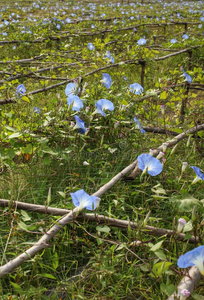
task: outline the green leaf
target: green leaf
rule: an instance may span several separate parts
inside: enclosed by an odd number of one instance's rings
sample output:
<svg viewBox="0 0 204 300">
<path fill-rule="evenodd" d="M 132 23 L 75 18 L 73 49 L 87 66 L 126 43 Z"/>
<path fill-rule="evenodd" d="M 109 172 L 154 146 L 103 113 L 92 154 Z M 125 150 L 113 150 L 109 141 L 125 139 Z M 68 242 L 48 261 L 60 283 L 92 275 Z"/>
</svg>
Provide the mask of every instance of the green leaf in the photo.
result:
<svg viewBox="0 0 204 300">
<path fill-rule="evenodd" d="M 173 263 L 167 262 L 158 262 L 160 263 L 156 263 L 153 267 L 153 272 L 158 276 L 159 276 L 165 272 L 172 264 Z"/>
<path fill-rule="evenodd" d="M 171 284 L 167 285 L 163 283 L 161 283 L 160 286 L 161 291 L 167 295 L 168 296 L 172 295 L 175 291 L 176 289 L 175 290 L 175 285 Z"/>
<path fill-rule="evenodd" d="M 28 227 L 27 226 L 24 222 L 20 221 L 19 223 L 18 221 L 18 226 L 23 230 L 28 231 Z"/>
<path fill-rule="evenodd" d="M 63 192 L 61 191 L 56 192 L 65 199 L 66 194 Z"/>
<path fill-rule="evenodd" d="M 187 232 L 192 231 L 193 227 L 191 219 L 190 221 L 189 221 L 185 224 L 183 228 L 183 232 Z"/>
<path fill-rule="evenodd" d="M 22 96 L 21 99 L 26 102 L 29 103 L 30 103 L 30 101 L 28 97 L 26 96 Z"/>
<path fill-rule="evenodd" d="M 166 191 L 162 188 L 161 184 L 158 184 L 152 188 L 151 187 L 151 191 L 157 194 L 166 194 Z"/>
<path fill-rule="evenodd" d="M 16 283 L 10 281 L 11 284 L 17 293 L 18 291 L 19 294 L 23 294 L 24 292 L 20 285 L 19 285 Z"/>
<path fill-rule="evenodd" d="M 154 251 L 153 252 L 159 249 L 161 246 L 164 240 L 163 240 L 159 242 L 152 247 L 151 246 L 150 251 Z"/>
<path fill-rule="evenodd" d="M 52 264 L 54 269 L 57 269 L 59 265 L 59 260 L 57 252 L 55 252 L 53 256 L 53 259 Z"/>
<path fill-rule="evenodd" d="M 172 196 L 171 201 L 175 203 L 176 201 L 176 205 L 179 212 L 191 212 L 194 206 L 201 208 L 203 207 L 200 201 L 189 194 L 187 193 L 186 193 L 182 196 L 178 197 L 173 197 Z"/>
<path fill-rule="evenodd" d="M 16 129 L 12 127 L 6 125 L 3 127 L 10 131 L 15 132 L 16 132 Z"/>
<path fill-rule="evenodd" d="M 196 300 L 204 300 L 204 296 L 196 294 L 197 293 L 191 292 L 191 297 Z"/>
<path fill-rule="evenodd" d="M 159 258 L 162 260 L 166 260 L 167 258 L 164 252 L 162 252 L 164 251 L 160 249 L 155 251 L 154 250 L 154 254 Z"/>
<path fill-rule="evenodd" d="M 109 233 L 110 231 L 110 227 L 106 226 L 108 225 L 100 226 L 100 225 L 96 227 L 96 230 L 100 232 L 102 232 Z"/>
<path fill-rule="evenodd" d="M 8 137 L 10 139 L 16 138 L 22 136 L 22 134 L 18 132 L 17 132 L 13 134 Z"/>
<path fill-rule="evenodd" d="M 167 93 L 168 92 L 164 91 L 160 94 L 160 99 L 163 100 L 165 100 L 167 97 Z"/>
<path fill-rule="evenodd" d="M 22 218 L 24 222 L 32 220 L 31 219 L 31 218 L 27 213 L 26 211 L 22 210 L 21 211 Z"/>
<path fill-rule="evenodd" d="M 41 277 L 43 277 L 56 280 L 56 277 L 51 274 L 45 273 L 41 273 L 43 274 L 37 274 Z"/>
</svg>

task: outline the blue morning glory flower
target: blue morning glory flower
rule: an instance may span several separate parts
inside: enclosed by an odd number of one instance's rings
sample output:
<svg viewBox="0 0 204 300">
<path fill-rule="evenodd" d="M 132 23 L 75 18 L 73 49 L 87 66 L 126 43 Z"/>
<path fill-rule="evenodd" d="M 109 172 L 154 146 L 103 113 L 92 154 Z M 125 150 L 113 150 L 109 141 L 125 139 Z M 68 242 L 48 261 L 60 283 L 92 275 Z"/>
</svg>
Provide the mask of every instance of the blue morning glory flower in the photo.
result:
<svg viewBox="0 0 204 300">
<path fill-rule="evenodd" d="M 111 54 L 110 51 L 107 50 L 105 56 L 103 57 L 110 59 L 111 58 Z"/>
<path fill-rule="evenodd" d="M 91 28 L 95 28 L 95 25 L 93 24 L 92 23 Z"/>
<path fill-rule="evenodd" d="M 143 92 L 143 88 L 140 84 L 136 83 L 132 83 L 134 84 L 130 84 L 129 88 L 131 92 L 136 93 L 134 94 L 139 95 Z"/>
<path fill-rule="evenodd" d="M 189 251 L 183 255 L 181 255 L 178 259 L 177 264 L 179 268 L 185 268 L 190 267 L 196 265 L 202 275 L 204 275 L 204 245 L 202 245 L 190 251 Z"/>
<path fill-rule="evenodd" d="M 190 37 L 186 34 L 183 34 L 182 38 L 184 39 L 182 40 L 185 40 L 189 38 Z"/>
<path fill-rule="evenodd" d="M 65 89 L 65 92 L 66 96 L 70 95 L 71 94 L 75 94 L 77 90 L 77 88 L 75 83 L 71 83 L 67 84 L 67 85 Z"/>
<path fill-rule="evenodd" d="M 156 158 L 149 154 L 142 154 L 137 157 L 138 162 L 138 167 L 143 171 L 143 175 L 146 171 L 152 176 L 155 176 L 161 173 L 163 169 L 163 166 L 160 161 Z"/>
<path fill-rule="evenodd" d="M 135 116 L 134 119 L 134 120 L 137 124 L 137 128 L 140 129 L 141 133 L 143 133 L 143 135 L 146 131 L 142 128 L 141 123 Z"/>
<path fill-rule="evenodd" d="M 82 189 L 80 190 L 79 190 L 74 193 L 70 193 L 73 203 L 76 206 L 74 207 L 79 207 L 80 211 L 81 210 L 85 208 L 88 210 L 94 210 L 98 207 L 100 202 L 100 198 L 99 198 L 95 196 L 91 196 L 88 194 Z"/>
<path fill-rule="evenodd" d="M 61 27 L 61 25 L 60 24 L 56 24 L 56 27 L 59 31 Z"/>
<path fill-rule="evenodd" d="M 182 69 L 183 73 L 185 78 L 188 83 L 192 83 L 192 79 L 191 76 Z"/>
<path fill-rule="evenodd" d="M 73 128 L 73 129 L 77 129 L 80 134 L 84 134 L 87 130 L 85 127 L 85 122 L 81 120 L 78 116 L 74 116 L 76 123 L 76 124 Z"/>
<path fill-rule="evenodd" d="M 204 17 L 202 17 L 204 16 L 200 17 L 200 21 L 204 21 Z"/>
<path fill-rule="evenodd" d="M 171 38 L 171 42 L 170 40 L 171 44 L 177 43 L 177 40 L 173 38 L 172 40 Z"/>
<path fill-rule="evenodd" d="M 115 62 L 115 60 L 113 56 L 111 56 L 110 61 L 113 65 Z"/>
<path fill-rule="evenodd" d="M 67 100 L 67 102 L 68 106 L 72 106 L 72 110 L 74 111 L 78 111 L 83 108 L 83 103 L 80 98 L 77 95 L 72 94 L 68 95 Z"/>
<path fill-rule="evenodd" d="M 96 108 L 97 108 L 95 112 L 93 113 L 99 113 L 103 116 L 105 117 L 106 115 L 103 110 L 107 110 L 112 111 L 114 110 L 114 106 L 112 102 L 109 100 L 105 99 L 101 99 L 99 100 L 94 104 L 96 104 Z"/>
<path fill-rule="evenodd" d="M 103 73 L 103 77 L 101 81 L 106 88 L 108 89 L 111 87 L 112 79 L 111 81 L 111 76 L 109 74 L 105 73 Z"/>
<path fill-rule="evenodd" d="M 25 88 L 24 84 L 20 84 L 17 88 L 16 93 L 17 91 L 17 96 L 21 98 L 21 94 L 22 95 L 26 92 L 26 88 Z"/>
<path fill-rule="evenodd" d="M 88 49 L 90 50 L 94 50 L 95 48 L 95 47 L 92 43 L 88 43 L 87 46 Z"/>
<path fill-rule="evenodd" d="M 196 176 L 192 183 L 193 184 L 195 184 L 197 181 L 202 180 L 204 181 L 204 175 L 201 171 L 200 168 L 199 168 L 195 166 L 191 166 L 191 167 L 194 171 L 196 174 Z"/>
<path fill-rule="evenodd" d="M 34 107 L 33 110 L 35 113 L 40 114 L 41 112 L 40 108 L 36 107 Z"/>
<path fill-rule="evenodd" d="M 110 51 L 107 50 L 105 56 L 104 54 L 104 58 L 108 58 L 111 63 L 114 63 L 115 61 L 114 57 L 112 56 L 111 55 Z"/>
<path fill-rule="evenodd" d="M 146 44 L 146 39 L 144 38 L 140 38 L 137 43 L 139 44 L 137 45 L 142 45 Z"/>
</svg>

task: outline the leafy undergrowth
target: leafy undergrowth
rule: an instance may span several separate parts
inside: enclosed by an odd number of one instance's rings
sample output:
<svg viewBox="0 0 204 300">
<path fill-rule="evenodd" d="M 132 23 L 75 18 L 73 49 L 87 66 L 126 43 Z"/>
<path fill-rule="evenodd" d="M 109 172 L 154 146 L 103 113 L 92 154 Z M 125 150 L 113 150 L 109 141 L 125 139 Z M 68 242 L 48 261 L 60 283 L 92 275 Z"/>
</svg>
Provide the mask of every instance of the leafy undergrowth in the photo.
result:
<svg viewBox="0 0 204 300">
<path fill-rule="evenodd" d="M 203 63 L 203 4 L 194 2 L 141 4 L 137 3 L 121 3 L 53 2 L 40 1 L 25 5 L 21 1 L 15 4 L 9 2 L 1 7 L 1 23 L 0 106 L 0 197 L 11 201 L 10 206 L 1 208 L 0 232 L 1 266 L 13 259 L 34 244 L 61 217 L 16 209 L 14 201 L 68 209 L 74 209 L 70 194 L 83 188 L 90 196 L 143 153 L 149 153 L 151 147 L 155 149 L 178 134 L 204 122 L 203 90 L 204 86 Z M 203 243 L 203 218 L 204 212 L 203 181 L 192 184 L 195 174 L 191 166 L 196 166 L 202 169 L 204 156 L 203 131 L 198 131 L 194 135 L 189 134 L 173 148 L 167 148 L 161 161 L 164 169 L 158 176 L 140 175 L 131 181 L 125 177 L 119 181 L 101 197 L 100 205 L 96 213 L 108 217 L 137 223 L 137 228 L 111 226 L 98 220 L 76 220 L 64 227 L 51 242 L 50 246 L 1 279 L 0 299 L 149 299 L 165 299 L 174 292 L 185 271 L 177 267 L 177 260 L 180 255 Z M 69 104 L 69 94 L 65 95 L 65 87 L 75 79 L 75 92 L 83 103 L 83 109 L 73 111 L 73 104 Z M 106 98 L 114 104 L 114 110 L 105 110 L 105 117 L 96 109 L 95 101 Z M 157 236 L 144 229 L 145 225 L 171 230 L 175 232 L 170 238 L 165 234 Z M 182 242 L 178 240 L 177 227 L 180 217 L 187 221 L 182 231 L 186 236 Z M 204 293 L 201 281 L 192 293 L 192 299 L 200 299 Z M 76 115 L 86 123 L 83 135 L 75 129 Z M 111 76 L 111 86 L 107 88 L 102 80 L 104 72 Z M 15 91 L 21 83 L 27 90 L 18 96 Z M 136 83 L 142 84 L 143 90 L 132 90 L 130 85 Z M 164 56 L 186 49 L 187 51 L 164 59 Z M 188 240 L 194 235 L 199 241 L 193 245 Z M 144 45 L 137 44 L 141 37 L 147 41 Z M 186 72 L 192 78 L 192 82 L 187 82 Z M 182 172 L 183 161 L 189 164 Z M 18 61 L 36 57 L 31 61 Z M 51 199 L 47 194 L 51 187 Z M 141 124 L 134 121 L 135 115 Z M 161 129 L 162 133 L 157 133 L 156 129 Z M 87 44 L 92 42 L 94 49 Z"/>
</svg>

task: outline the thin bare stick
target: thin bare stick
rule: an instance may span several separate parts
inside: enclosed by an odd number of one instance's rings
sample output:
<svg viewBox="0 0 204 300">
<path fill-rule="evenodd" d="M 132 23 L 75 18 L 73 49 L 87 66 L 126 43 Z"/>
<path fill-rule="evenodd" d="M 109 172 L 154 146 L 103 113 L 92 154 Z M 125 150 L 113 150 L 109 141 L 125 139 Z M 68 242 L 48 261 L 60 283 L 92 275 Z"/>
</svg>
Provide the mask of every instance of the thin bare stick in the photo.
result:
<svg viewBox="0 0 204 300">
<path fill-rule="evenodd" d="M 188 272 L 188 274 L 184 277 L 183 278 L 179 284 L 177 288 L 177 292 L 173 293 L 167 300 L 174 300 L 178 299 L 179 300 L 182 294 L 182 290 L 186 289 L 187 290 L 190 292 L 193 291 L 193 290 L 195 286 L 201 278 L 201 274 L 197 267 L 195 266 L 193 266 Z M 190 296 L 186 296 L 185 300 L 186 299 Z"/>
</svg>

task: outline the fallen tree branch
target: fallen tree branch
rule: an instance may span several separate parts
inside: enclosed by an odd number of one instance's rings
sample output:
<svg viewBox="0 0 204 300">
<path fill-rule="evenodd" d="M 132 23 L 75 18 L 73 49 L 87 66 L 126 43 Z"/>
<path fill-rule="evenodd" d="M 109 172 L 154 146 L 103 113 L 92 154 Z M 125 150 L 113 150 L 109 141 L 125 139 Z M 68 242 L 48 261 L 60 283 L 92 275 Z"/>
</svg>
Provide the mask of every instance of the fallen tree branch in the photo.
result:
<svg viewBox="0 0 204 300">
<path fill-rule="evenodd" d="M 14 259 L 9 261 L 9 262 L 4 265 L 0 267 L 0 278 L 1 278 L 5 275 L 10 273 L 24 262 L 28 260 L 40 251 L 50 246 L 48 243 L 64 226 L 74 219 L 79 211 L 78 207 L 77 207 L 72 211 L 70 212 L 66 215 L 53 226 L 43 235 L 39 241 L 30 248 L 18 256 Z"/>
<path fill-rule="evenodd" d="M 4 40 L 0 40 L 0 45 L 10 44 L 27 43 L 41 43 L 49 41 L 47 40 L 54 41 L 59 41 L 62 39 L 72 37 L 85 36 L 89 36 L 100 35 L 106 33 L 115 32 L 115 31 L 119 32 L 129 30 L 133 30 L 134 28 L 146 26 L 147 27 L 160 27 L 172 25 L 182 25 L 191 24 L 195 25 L 200 23 L 197 22 L 168 22 L 170 23 L 165 23 L 159 24 L 161 23 L 156 23 L 148 24 L 150 23 L 137 24 L 128 27 L 113 29 L 108 29 L 99 31 L 91 32 L 81 32 L 69 33 L 65 35 L 52 36 L 48 36 L 43 38 L 38 38 L 35 40 L 32 39 L 28 40 L 12 40 L 8 41 Z"/>
<path fill-rule="evenodd" d="M 20 209 L 40 213 L 58 216 L 63 216 L 71 212 L 70 210 L 50 207 L 47 207 L 43 205 L 39 205 L 26 203 L 17 201 L 12 202 L 9 200 L 4 199 L 0 199 L 0 207 L 7 207 L 12 205 L 15 209 Z M 103 215 L 94 214 L 86 213 L 81 213 L 80 215 L 76 216 L 76 220 L 81 221 L 88 221 L 97 223 L 104 224 L 115 227 L 124 228 L 138 229 L 138 223 L 134 222 L 107 217 Z M 176 234 L 175 231 L 167 229 L 150 226 L 146 226 L 139 229 L 144 233 L 156 236 L 162 236 L 166 235 L 167 237 L 174 236 L 175 239 L 181 241 L 186 240 L 186 236 L 182 233 Z M 198 238 L 191 236 L 188 240 L 188 242 L 194 244 L 198 242 Z"/>
<path fill-rule="evenodd" d="M 175 145 L 180 141 L 187 137 L 190 134 L 192 134 L 199 131 L 204 130 L 204 124 L 200 124 L 202 125 L 198 125 L 178 135 L 171 140 L 166 142 L 167 149 Z M 141 172 L 141 171 L 138 167 L 138 165 L 136 165 L 133 171 L 129 176 L 124 179 L 127 180 L 132 180 L 136 178 Z M 154 150 L 152 154 L 153 156 L 157 156 L 161 150 L 162 152 L 163 150 L 163 145 L 162 145 L 158 147 L 158 148 Z"/>
<path fill-rule="evenodd" d="M 102 67 L 85 74 L 79 77 L 86 77 L 96 73 L 110 68 L 115 67 L 126 64 L 141 64 L 145 62 L 145 60 L 141 60 L 137 59 L 138 60 L 129 60 L 122 62 L 117 63 Z M 44 92 L 51 89 L 64 85 L 72 81 L 72 80 L 69 79 L 58 83 L 54 85 L 49 86 L 24 94 L 26 96 L 33 95 L 39 93 Z M 182 54 L 183 53 L 191 51 L 196 48 L 200 47 L 201 46 L 196 46 L 194 47 L 185 49 L 165 56 L 149 60 L 152 61 L 158 61 L 167 59 L 167 58 Z M 0 101 L 0 105 L 2 105 L 16 102 L 16 97 L 12 97 L 12 98 L 1 100 Z M 159 95 L 162 92 L 158 92 Z M 78 78 L 77 76 L 76 80 Z"/>
<path fill-rule="evenodd" d="M 78 207 L 76 207 L 73 211 L 69 212 L 53 226 L 52 226 L 50 230 L 43 235 L 39 241 L 30 248 L 24 252 L 14 259 L 10 261 L 1 267 L 0 268 L 0 278 L 1 278 L 5 275 L 10 273 L 18 267 L 24 262 L 28 260 L 40 251 L 50 246 L 48 243 L 65 225 L 73 221 L 73 220 L 79 212 Z M 134 167 L 136 163 L 136 161 L 130 165 L 123 170 L 118 174 L 112 178 L 109 182 L 100 188 L 97 192 L 92 195 L 94 195 L 98 197 L 102 195 L 109 189 L 120 179 Z"/>
<path fill-rule="evenodd" d="M 194 288 L 195 286 L 201 278 L 201 274 L 197 267 L 195 266 L 193 266 L 188 272 L 188 274 L 184 277 L 183 278 L 179 284 L 177 288 L 177 292 L 175 292 L 166 300 L 174 300 L 178 299 L 179 300 L 182 294 L 182 290 L 187 289 L 190 293 Z M 190 296 L 186 296 L 185 300 L 186 299 Z"/>
</svg>

